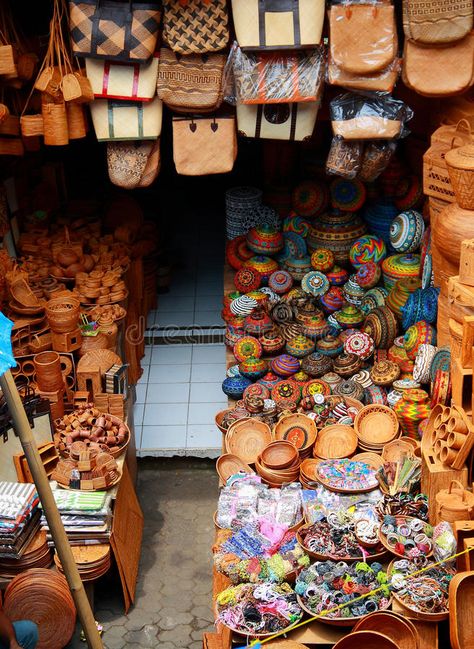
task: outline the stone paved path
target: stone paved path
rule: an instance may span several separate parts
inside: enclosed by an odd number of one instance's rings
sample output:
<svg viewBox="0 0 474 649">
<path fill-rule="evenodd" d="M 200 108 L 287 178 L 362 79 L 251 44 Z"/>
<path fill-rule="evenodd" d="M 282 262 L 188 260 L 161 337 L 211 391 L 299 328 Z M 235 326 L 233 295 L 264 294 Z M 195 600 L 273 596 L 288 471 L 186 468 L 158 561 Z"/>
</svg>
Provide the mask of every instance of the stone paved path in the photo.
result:
<svg viewBox="0 0 474 649">
<path fill-rule="evenodd" d="M 182 458 L 178 459 L 154 459 L 140 460 L 137 491 L 145 517 L 144 537 L 135 605 L 125 616 L 118 583 L 112 580 L 104 580 L 96 589 L 96 619 L 104 625 L 103 642 L 107 649 L 133 649 L 157 647 L 161 649 L 202 649 L 202 632 L 213 629 L 213 617 L 211 609 L 212 580 L 211 575 L 211 547 L 214 536 L 213 516 L 217 499 L 217 475 L 212 461 Z M 84 649 L 85 645 L 76 635 L 67 649 Z"/>
</svg>

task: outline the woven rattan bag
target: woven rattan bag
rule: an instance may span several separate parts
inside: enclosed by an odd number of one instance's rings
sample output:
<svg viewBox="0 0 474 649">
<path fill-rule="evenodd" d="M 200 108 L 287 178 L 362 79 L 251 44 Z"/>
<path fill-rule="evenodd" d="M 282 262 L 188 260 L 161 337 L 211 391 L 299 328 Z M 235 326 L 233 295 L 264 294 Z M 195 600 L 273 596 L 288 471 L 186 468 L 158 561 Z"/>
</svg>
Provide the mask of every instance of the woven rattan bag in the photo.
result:
<svg viewBox="0 0 474 649">
<path fill-rule="evenodd" d="M 177 173 L 182 175 L 195 176 L 224 173 L 230 172 L 233 168 L 237 153 L 237 142 L 234 116 L 214 118 L 195 118 L 177 117 L 173 118 L 173 156 Z"/>
<path fill-rule="evenodd" d="M 158 70 L 158 57 L 153 57 L 149 62 L 141 64 L 137 63 L 125 63 L 92 59 L 86 59 L 86 68 L 87 76 L 91 83 L 95 98 L 121 99 L 139 101 L 149 101 L 154 97 L 156 90 L 156 82 Z"/>
<path fill-rule="evenodd" d="M 222 54 L 193 54 L 185 56 L 178 54 L 167 48 L 162 48 L 160 52 L 160 59 L 157 83 L 157 95 L 167 106 L 179 112 L 200 112 L 216 110 L 222 102 L 222 79 L 226 57 Z"/>
<path fill-rule="evenodd" d="M 156 140 L 161 133 L 162 115 L 162 102 L 156 97 L 153 101 L 147 102 L 121 101 L 98 99 L 91 104 L 91 112 L 94 129 L 98 141 L 145 140 Z"/>
<path fill-rule="evenodd" d="M 164 0 L 163 35 L 164 40 L 173 51 L 186 55 L 197 53 L 216 52 L 225 48 L 229 40 L 227 7 L 226 9 L 226 0 Z"/>
<path fill-rule="evenodd" d="M 366 75 L 386 68 L 395 58 L 398 46 L 394 8 L 391 4 L 368 3 L 361 4 L 352 4 L 332 5 L 329 13 L 330 31 L 330 51 L 332 62 L 343 70 L 349 73 Z"/>
<path fill-rule="evenodd" d="M 312 135 L 315 125 L 320 102 L 301 103 L 266 105 L 251 105 L 237 104 L 237 120 L 239 134 L 246 137 L 261 139 L 273 139 L 295 141 L 301 141 L 308 140 Z"/>
<path fill-rule="evenodd" d="M 403 0 L 403 26 L 406 37 L 419 43 L 434 44 L 450 43 L 464 38 L 471 30 L 473 26 L 473 0 Z"/>
<path fill-rule="evenodd" d="M 471 33 L 462 40 L 444 47 L 423 46 L 413 41 L 405 40 L 405 48 L 403 60 L 403 80 L 406 85 L 420 94 L 429 97 L 438 97 L 454 95 L 465 92 L 472 84 L 474 80 L 474 33 Z"/>
<path fill-rule="evenodd" d="M 131 189 L 148 186 L 157 178 L 160 168 L 160 139 L 154 141 L 110 142 L 107 143 L 107 159 L 109 178 L 114 185 L 127 189 Z"/>
</svg>

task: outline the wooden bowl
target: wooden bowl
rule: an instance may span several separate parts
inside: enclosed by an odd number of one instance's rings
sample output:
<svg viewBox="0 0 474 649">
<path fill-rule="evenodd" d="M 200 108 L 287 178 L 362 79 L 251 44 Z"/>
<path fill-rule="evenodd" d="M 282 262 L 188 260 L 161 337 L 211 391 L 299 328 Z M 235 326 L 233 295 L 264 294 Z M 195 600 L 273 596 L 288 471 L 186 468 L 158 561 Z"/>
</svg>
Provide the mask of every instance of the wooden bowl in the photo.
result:
<svg viewBox="0 0 474 649">
<path fill-rule="evenodd" d="M 384 462 L 382 456 L 374 452 L 364 452 L 354 455 L 351 459 L 354 461 L 366 462 L 369 466 L 375 470 L 377 470 L 382 466 Z"/>
<path fill-rule="evenodd" d="M 222 434 L 226 434 L 228 429 L 224 428 L 221 424 L 224 417 L 231 409 L 224 409 L 226 410 L 219 411 L 215 416 L 215 421 L 216 425 Z"/>
<path fill-rule="evenodd" d="M 362 618 L 360 616 L 356 617 L 338 618 L 330 618 L 327 616 L 319 616 L 306 606 L 301 596 L 297 594 L 297 599 L 298 603 L 305 613 L 306 613 L 312 618 L 316 617 L 318 622 L 321 622 L 332 626 L 343 627 L 351 627 Z M 366 649 L 365 645 L 352 645 L 353 649 Z M 390 599 L 387 606 L 391 605 L 391 599 Z M 353 634 L 351 633 L 344 637 L 349 637 Z M 395 645 L 395 649 L 399 648 Z M 334 645 L 335 648 L 338 645 Z M 377 648 L 382 649 L 382 647 Z"/>
<path fill-rule="evenodd" d="M 248 464 L 254 464 L 263 449 L 272 441 L 271 428 L 265 423 L 255 419 L 250 418 L 248 419 L 243 419 L 233 423 L 229 428 L 225 437 L 226 450 L 229 453 L 237 455 L 242 461 Z"/>
<path fill-rule="evenodd" d="M 309 556 L 320 561 L 325 561 L 329 560 L 334 561 L 343 561 L 347 563 L 352 563 L 362 561 L 379 561 L 387 554 L 387 550 L 384 548 L 379 552 L 375 553 L 364 558 L 362 555 L 358 557 L 335 557 L 331 555 L 321 554 L 313 551 L 306 547 L 300 533 L 307 528 L 314 524 L 312 523 L 307 523 L 300 527 L 296 533 L 296 537 L 299 544 Z"/>
<path fill-rule="evenodd" d="M 404 617 L 410 617 L 411 619 L 415 619 L 425 621 L 432 623 L 437 623 L 446 620 L 451 616 L 448 610 L 444 612 L 434 613 L 430 613 L 425 611 L 421 611 L 417 609 L 407 605 L 394 589 L 390 592 L 397 603 Z M 391 579 L 391 576 L 394 562 L 392 560 L 387 569 L 387 573 Z M 459 649 L 467 649 L 467 647 L 463 647 Z"/>
<path fill-rule="evenodd" d="M 397 437 L 399 429 L 399 422 L 395 413 L 390 407 L 379 404 L 369 404 L 361 409 L 356 416 L 354 423 L 354 428 L 358 438 L 364 445 L 376 448 L 382 448 L 384 444 L 388 443 Z"/>
<path fill-rule="evenodd" d="M 298 450 L 293 444 L 287 441 L 279 440 L 272 442 L 265 448 L 263 450 L 260 456 L 261 463 L 268 468 L 276 470 L 284 469 L 294 464 L 298 457 Z"/>
<path fill-rule="evenodd" d="M 399 553 L 393 547 L 388 544 L 386 536 L 379 528 L 379 538 L 381 543 L 387 551 L 396 556 L 402 559 L 407 559 L 406 555 Z M 397 515 L 396 517 L 398 526 L 402 523 L 410 523 L 415 517 Z M 432 549 L 427 553 L 423 556 L 430 557 L 433 553 L 433 544 L 431 539 Z"/>
<path fill-rule="evenodd" d="M 398 439 L 399 440 L 394 440 L 385 445 L 382 451 L 381 455 L 384 462 L 397 462 L 401 459 L 406 456 L 412 456 L 414 452 L 413 446 L 405 441 Z"/>
<path fill-rule="evenodd" d="M 238 456 L 231 454 L 223 454 L 216 460 L 216 469 L 220 478 L 224 484 L 227 482 L 228 478 L 240 472 L 244 472 L 248 474 L 253 474 L 254 472 L 249 465 L 242 461 Z"/>
<path fill-rule="evenodd" d="M 273 435 L 276 440 L 284 440 L 290 442 L 301 452 L 312 447 L 317 437 L 317 428 L 315 422 L 309 417 L 301 413 L 294 413 L 282 416 L 273 429 Z"/>
<path fill-rule="evenodd" d="M 332 649 L 400 649 L 399 645 L 394 640 L 380 632 L 366 630 L 363 630 L 350 633 L 337 642 Z"/>
<path fill-rule="evenodd" d="M 473 645 L 474 633 L 474 618 L 472 614 L 472 604 L 474 596 L 474 572 L 463 572 L 455 575 L 450 582 L 449 593 L 450 638 L 453 649 L 466 649 Z"/>
<path fill-rule="evenodd" d="M 380 632 L 387 636 L 397 643 L 398 649 L 419 649 L 419 638 L 417 630 L 414 624 L 406 618 L 390 611 L 378 611 L 364 617 L 355 624 L 353 631 L 371 631 Z"/>
<path fill-rule="evenodd" d="M 353 455 L 357 448 L 358 440 L 355 430 L 351 426 L 343 424 L 333 424 L 320 430 L 313 450 L 313 455 L 322 459 L 336 459 L 345 458 Z"/>
</svg>

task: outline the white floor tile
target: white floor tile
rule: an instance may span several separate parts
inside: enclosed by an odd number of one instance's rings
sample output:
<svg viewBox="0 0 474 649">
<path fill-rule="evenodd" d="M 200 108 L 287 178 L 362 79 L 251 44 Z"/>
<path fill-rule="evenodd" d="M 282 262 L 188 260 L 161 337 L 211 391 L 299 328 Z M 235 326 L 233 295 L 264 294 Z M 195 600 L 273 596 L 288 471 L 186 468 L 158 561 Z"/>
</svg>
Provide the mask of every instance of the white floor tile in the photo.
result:
<svg viewBox="0 0 474 649">
<path fill-rule="evenodd" d="M 217 325 L 224 325 L 224 321 L 222 319 L 220 310 L 213 310 L 209 311 L 203 310 L 199 310 L 194 312 L 194 323 L 196 326 L 207 327 Z"/>
<path fill-rule="evenodd" d="M 138 425 L 141 426 L 143 422 L 144 408 L 145 407 L 144 403 L 136 403 L 134 406 L 134 415 L 133 413 L 134 423 L 136 427 Z"/>
<path fill-rule="evenodd" d="M 141 449 L 184 449 L 186 446 L 186 426 L 175 425 L 169 426 L 164 426 L 160 425 L 152 426 L 144 425 L 142 430 Z"/>
<path fill-rule="evenodd" d="M 172 425 L 185 425 L 187 422 L 188 403 L 176 404 L 175 403 L 161 404 L 147 403 L 145 406 L 143 422 L 143 426 Z"/>
<path fill-rule="evenodd" d="M 189 312 L 194 310 L 194 303 L 195 299 L 193 295 L 187 296 L 183 296 L 175 295 L 173 288 L 170 293 L 160 297 L 157 313 L 178 312 Z"/>
<path fill-rule="evenodd" d="M 143 404 L 145 403 L 148 384 L 146 383 L 138 383 L 136 386 L 136 403 L 139 404 Z"/>
<path fill-rule="evenodd" d="M 155 345 L 152 356 L 151 364 L 154 365 L 171 364 L 178 365 L 191 363 L 192 351 L 193 345 Z"/>
<path fill-rule="evenodd" d="M 146 403 L 148 404 L 169 403 L 179 403 L 188 402 L 189 398 L 190 387 L 190 383 L 150 383 L 148 387 Z"/>
<path fill-rule="evenodd" d="M 215 424 L 204 425 L 194 424 L 192 425 L 188 425 L 187 430 L 187 435 L 186 448 L 221 448 L 222 444 L 222 434 L 216 426 Z"/>
<path fill-rule="evenodd" d="M 224 394 L 222 390 L 222 382 L 213 382 L 207 383 L 199 382 L 190 384 L 190 403 L 218 403 L 222 401 Z"/>
<path fill-rule="evenodd" d="M 226 360 L 226 353 L 224 344 L 220 344 L 216 345 L 212 344 L 203 344 L 199 345 L 193 345 L 192 362 L 194 364 L 224 363 Z"/>
<path fill-rule="evenodd" d="M 223 401 L 220 403 L 189 403 L 188 422 L 188 426 L 196 424 L 202 425 L 204 424 L 215 425 L 215 416 L 219 411 L 224 410 L 227 406 L 227 401 Z"/>
<path fill-rule="evenodd" d="M 155 327 L 183 327 L 192 326 L 193 322 L 193 311 L 184 311 L 180 312 L 174 311 L 168 312 L 158 312 L 155 323 Z"/>
<path fill-rule="evenodd" d="M 191 382 L 214 382 L 223 381 L 226 375 L 226 370 L 225 363 L 216 363 L 212 364 L 197 364 L 192 366 L 191 378 Z"/>
<path fill-rule="evenodd" d="M 149 383 L 186 383 L 190 381 L 190 377 L 191 369 L 190 365 L 151 365 L 150 370 Z"/>
</svg>

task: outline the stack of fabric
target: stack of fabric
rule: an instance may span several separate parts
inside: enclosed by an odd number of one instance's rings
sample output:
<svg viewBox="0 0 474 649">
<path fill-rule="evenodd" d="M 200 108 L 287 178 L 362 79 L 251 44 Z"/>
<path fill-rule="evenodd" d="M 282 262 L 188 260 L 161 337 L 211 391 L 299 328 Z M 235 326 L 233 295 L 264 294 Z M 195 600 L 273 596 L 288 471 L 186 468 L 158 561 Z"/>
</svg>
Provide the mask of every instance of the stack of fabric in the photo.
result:
<svg viewBox="0 0 474 649">
<path fill-rule="evenodd" d="M 111 528 L 111 497 L 105 492 L 92 492 L 76 491 L 54 490 L 53 492 L 70 544 L 74 545 L 97 544 L 109 541 Z M 47 532 L 47 539 L 50 546 L 54 544 L 44 513 L 41 520 L 43 530 Z"/>
<path fill-rule="evenodd" d="M 35 486 L 31 484 L 21 484 L 10 482 L 0 482 L 0 557 L 8 559 L 19 559 L 32 539 L 38 531 L 40 523 L 40 514 L 38 510 L 39 500 Z"/>
</svg>

